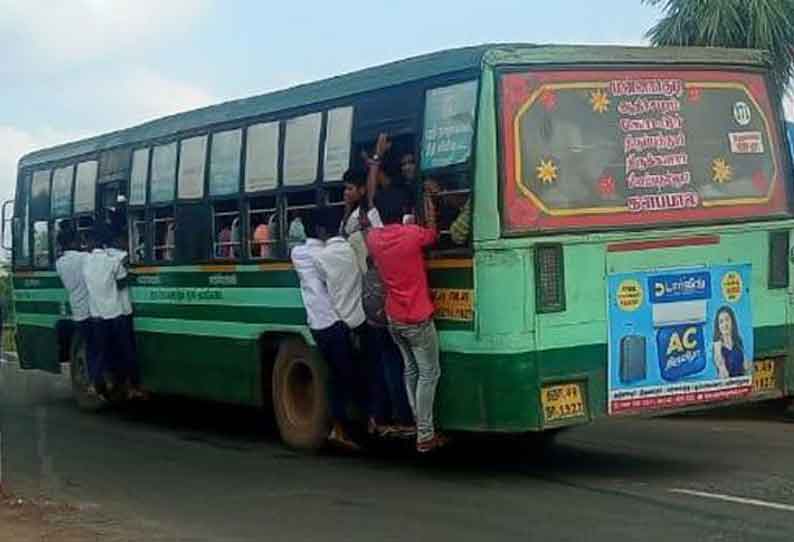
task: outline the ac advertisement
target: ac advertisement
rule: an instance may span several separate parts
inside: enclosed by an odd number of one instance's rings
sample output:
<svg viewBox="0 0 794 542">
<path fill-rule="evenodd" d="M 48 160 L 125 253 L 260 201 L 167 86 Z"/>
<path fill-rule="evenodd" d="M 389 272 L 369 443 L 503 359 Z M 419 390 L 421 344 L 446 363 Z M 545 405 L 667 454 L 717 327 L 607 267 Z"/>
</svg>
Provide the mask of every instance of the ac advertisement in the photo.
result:
<svg viewBox="0 0 794 542">
<path fill-rule="evenodd" d="M 608 277 L 609 307 L 609 414 L 650 411 L 725 400 L 749 394 L 752 390 L 753 350 L 753 332 L 749 288 L 752 268 L 748 264 L 613 274 Z"/>
</svg>

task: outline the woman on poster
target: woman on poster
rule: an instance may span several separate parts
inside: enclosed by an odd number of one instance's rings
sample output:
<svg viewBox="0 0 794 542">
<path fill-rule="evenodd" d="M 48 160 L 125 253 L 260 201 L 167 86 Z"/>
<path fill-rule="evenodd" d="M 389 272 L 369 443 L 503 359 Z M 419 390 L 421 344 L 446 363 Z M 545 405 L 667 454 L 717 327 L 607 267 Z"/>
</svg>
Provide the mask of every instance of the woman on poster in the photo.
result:
<svg viewBox="0 0 794 542">
<path fill-rule="evenodd" d="M 750 361 L 745 357 L 743 344 L 734 310 L 728 306 L 723 306 L 717 311 L 714 323 L 713 351 L 716 368 L 721 379 L 743 376 L 750 373 Z"/>
</svg>

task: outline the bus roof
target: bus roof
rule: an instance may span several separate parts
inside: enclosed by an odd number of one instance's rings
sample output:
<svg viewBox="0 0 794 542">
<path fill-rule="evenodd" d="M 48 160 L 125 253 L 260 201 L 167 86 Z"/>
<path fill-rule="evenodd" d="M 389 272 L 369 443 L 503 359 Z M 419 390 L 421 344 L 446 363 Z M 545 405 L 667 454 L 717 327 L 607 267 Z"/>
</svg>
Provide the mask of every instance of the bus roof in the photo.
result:
<svg viewBox="0 0 794 542">
<path fill-rule="evenodd" d="M 702 48 L 694 47 L 666 48 L 602 46 L 511 44 L 485 44 L 430 53 L 362 70 L 253 97 L 234 100 L 153 120 L 137 126 L 29 153 L 20 159 L 19 167 L 24 168 L 92 153 L 121 146 L 132 145 L 204 127 L 242 120 L 249 117 L 269 114 L 333 100 L 427 78 L 460 72 L 479 70 L 484 65 L 537 64 L 620 63 L 627 64 L 710 64 L 768 66 L 767 55 L 761 51 L 742 49 Z"/>
</svg>

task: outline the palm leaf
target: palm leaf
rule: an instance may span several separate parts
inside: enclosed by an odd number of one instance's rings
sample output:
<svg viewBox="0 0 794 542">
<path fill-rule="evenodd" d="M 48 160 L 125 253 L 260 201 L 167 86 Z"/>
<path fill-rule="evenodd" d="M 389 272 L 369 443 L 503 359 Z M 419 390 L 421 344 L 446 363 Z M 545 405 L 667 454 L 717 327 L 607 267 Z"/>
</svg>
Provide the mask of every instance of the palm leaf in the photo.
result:
<svg viewBox="0 0 794 542">
<path fill-rule="evenodd" d="M 794 72 L 794 0 L 642 0 L 645 4 L 662 7 L 664 15 L 646 34 L 654 46 L 695 46 L 749 48 L 768 50 L 774 83 L 780 93 L 785 91 Z"/>
</svg>

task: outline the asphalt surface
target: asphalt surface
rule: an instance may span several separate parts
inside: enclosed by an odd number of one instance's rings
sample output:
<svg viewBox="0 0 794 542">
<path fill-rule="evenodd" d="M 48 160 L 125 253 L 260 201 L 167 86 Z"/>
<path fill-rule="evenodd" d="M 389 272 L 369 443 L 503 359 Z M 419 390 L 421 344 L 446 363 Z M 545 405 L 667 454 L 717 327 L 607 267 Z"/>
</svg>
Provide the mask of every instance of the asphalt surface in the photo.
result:
<svg viewBox="0 0 794 542">
<path fill-rule="evenodd" d="M 51 498 L 76 506 L 80 523 L 103 534 L 107 540 L 274 541 L 471 540 L 570 541 L 739 541 L 794 540 L 794 424 L 786 422 L 774 406 L 666 418 L 613 420 L 561 433 L 553 444 L 503 439 L 459 439 L 447 452 L 432 459 L 418 458 L 399 448 L 378 449 L 360 457 L 297 454 L 281 446 L 271 425 L 255 410 L 163 398 L 134 409 L 91 414 L 79 413 L 70 399 L 66 379 L 18 373 L 6 366 L 0 369 L 0 418 L 4 485 L 18 494 Z"/>
</svg>

